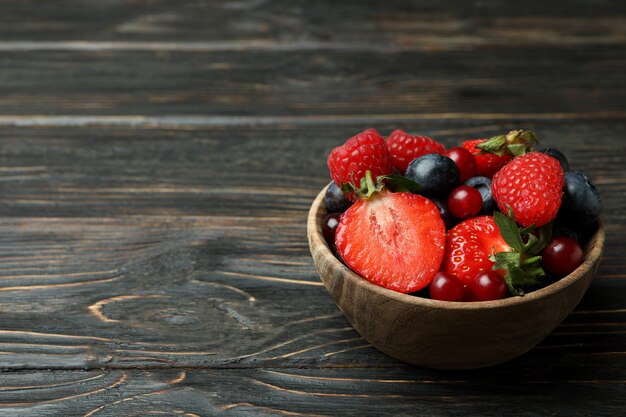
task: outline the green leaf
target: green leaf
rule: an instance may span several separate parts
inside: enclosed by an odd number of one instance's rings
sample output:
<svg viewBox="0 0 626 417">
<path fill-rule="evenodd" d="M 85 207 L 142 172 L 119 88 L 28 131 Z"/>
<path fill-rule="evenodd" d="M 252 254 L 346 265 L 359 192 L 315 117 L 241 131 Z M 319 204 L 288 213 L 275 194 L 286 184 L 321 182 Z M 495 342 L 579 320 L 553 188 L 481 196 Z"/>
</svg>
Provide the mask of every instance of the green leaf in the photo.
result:
<svg viewBox="0 0 626 417">
<path fill-rule="evenodd" d="M 528 258 L 521 262 L 520 263 L 521 266 L 530 265 L 532 265 L 540 261 L 541 260 L 541 256 L 536 256 Z"/>
<path fill-rule="evenodd" d="M 540 236 L 538 241 L 532 249 L 533 253 L 540 253 L 547 245 L 552 238 L 553 228 L 552 222 L 541 227 L 539 231 Z"/>
<path fill-rule="evenodd" d="M 340 187 L 342 191 L 346 194 L 348 194 L 352 193 L 356 191 L 356 189 L 352 183 L 342 183 Z"/>
<path fill-rule="evenodd" d="M 541 257 L 535 257 L 531 262 L 530 258 L 518 265 L 509 264 L 505 278 L 511 294 L 518 295 L 520 291 L 523 292 L 540 286 L 546 275 L 545 272 L 538 262 Z"/>
<path fill-rule="evenodd" d="M 524 253 L 528 253 L 529 248 L 531 248 L 538 242 L 538 238 L 533 234 L 530 234 L 524 235 L 520 232 L 523 241 L 526 240 L 526 242 L 524 245 Z"/>
<path fill-rule="evenodd" d="M 522 296 L 524 293 L 524 291 L 515 287 L 512 280 L 511 276 L 508 273 L 507 275 L 503 277 L 506 283 L 509 290 L 509 293 L 514 296 Z"/>
<path fill-rule="evenodd" d="M 508 151 L 514 156 L 520 156 L 525 154 L 527 149 L 526 145 L 522 144 L 513 144 L 507 146 Z"/>
<path fill-rule="evenodd" d="M 519 230 L 519 228 L 512 217 L 512 211 L 509 206 L 509 216 L 505 216 L 504 214 L 497 212 L 494 213 L 494 221 L 499 228 L 500 234 L 507 244 L 518 252 L 524 252 L 524 245 Z"/>
<path fill-rule="evenodd" d="M 408 178 L 398 175 L 386 175 L 377 177 L 380 180 L 384 180 L 385 184 L 394 192 L 409 192 L 416 193 L 420 190 L 421 186 L 416 182 Z"/>
<path fill-rule="evenodd" d="M 500 156 L 504 155 L 503 149 L 506 142 L 504 135 L 495 136 L 475 146 L 477 149 L 481 150 L 481 153 L 486 153 L 495 154 Z"/>
<path fill-rule="evenodd" d="M 489 259 L 496 264 L 491 268 L 494 270 L 507 270 L 512 267 L 520 264 L 520 260 L 521 254 L 514 252 L 498 252 Z"/>
<path fill-rule="evenodd" d="M 511 263 L 515 264 L 519 264 L 519 263 L 521 259 L 521 254 L 517 252 L 499 252 L 491 256 L 490 259 L 495 262 Z"/>
<path fill-rule="evenodd" d="M 534 231 L 536 227 L 535 224 L 531 224 L 531 225 L 520 230 L 520 234 L 523 236 L 530 233 Z"/>
<path fill-rule="evenodd" d="M 532 147 L 537 141 L 535 134 L 533 132 L 524 130 L 515 130 L 503 135 L 495 136 L 477 145 L 476 148 L 481 150 L 481 153 L 489 153 L 501 156 L 505 155 L 516 156 L 520 156 L 532 151 Z"/>
</svg>

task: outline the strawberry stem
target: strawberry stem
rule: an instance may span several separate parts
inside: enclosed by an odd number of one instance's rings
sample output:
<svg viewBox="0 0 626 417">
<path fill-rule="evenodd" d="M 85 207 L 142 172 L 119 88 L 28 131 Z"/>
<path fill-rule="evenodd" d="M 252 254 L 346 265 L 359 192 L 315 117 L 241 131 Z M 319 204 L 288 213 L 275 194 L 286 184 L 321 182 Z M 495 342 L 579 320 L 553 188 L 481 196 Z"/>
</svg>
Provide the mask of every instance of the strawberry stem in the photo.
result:
<svg viewBox="0 0 626 417">
<path fill-rule="evenodd" d="M 503 135 L 494 136 L 487 140 L 477 145 L 476 148 L 481 150 L 481 154 L 486 154 L 488 153 L 500 156 L 508 155 L 513 156 L 520 156 L 530 152 L 533 150 L 533 145 L 538 143 L 538 140 L 533 132 L 525 130 L 515 130 Z"/>
<path fill-rule="evenodd" d="M 397 175 L 381 175 L 374 181 L 371 170 L 367 170 L 364 177 L 361 178 L 360 185 L 358 188 L 352 183 L 345 183 L 341 184 L 342 191 L 347 194 L 354 193 L 357 198 L 364 199 L 368 199 L 381 192 L 385 189 L 389 189 L 394 192 L 417 192 L 421 187 L 415 182 L 407 178 Z"/>
<path fill-rule="evenodd" d="M 361 185 L 361 189 L 365 191 L 362 195 L 363 198 L 369 198 L 373 195 L 381 191 L 382 189 L 382 182 L 378 182 L 376 185 L 373 180 L 371 171 L 367 170 L 365 174 L 365 185 L 362 178 Z"/>
<path fill-rule="evenodd" d="M 540 263 L 541 259 L 540 253 L 550 240 L 552 232 L 552 225 L 548 224 L 536 230 L 533 226 L 521 228 L 515 223 L 512 209 L 509 205 L 507 215 L 498 212 L 494 212 L 494 220 L 500 231 L 501 236 L 513 250 L 509 252 L 492 253 L 490 260 L 494 263 L 493 270 L 505 270 L 504 278 L 512 295 L 523 295 L 524 291 L 538 286 L 546 275 Z M 534 234 L 538 231 L 539 237 Z"/>
</svg>

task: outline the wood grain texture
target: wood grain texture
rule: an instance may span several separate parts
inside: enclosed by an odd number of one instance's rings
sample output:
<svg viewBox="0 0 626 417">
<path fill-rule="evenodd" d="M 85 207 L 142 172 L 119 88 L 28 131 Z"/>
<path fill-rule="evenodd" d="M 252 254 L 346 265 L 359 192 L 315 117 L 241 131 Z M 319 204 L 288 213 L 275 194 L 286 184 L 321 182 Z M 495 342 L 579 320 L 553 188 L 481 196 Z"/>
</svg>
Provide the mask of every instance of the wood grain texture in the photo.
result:
<svg viewBox="0 0 626 417">
<path fill-rule="evenodd" d="M 625 406 L 626 355 L 625 198 L 626 112 L 624 2 L 573 0 L 566 6 L 539 1 L 433 2 L 395 0 L 387 1 L 305 2 L 285 0 L 199 1 L 56 1 L 7 0 L 0 3 L 0 261 L 0 415 L 22 416 L 213 415 L 574 415 L 618 416 Z M 328 180 L 324 156 L 333 147 L 369 125 L 386 134 L 396 127 L 431 135 L 447 144 L 525 126 L 568 155 L 573 168 L 590 174 L 604 197 L 607 231 L 606 252 L 597 277 L 577 309 L 537 347 L 514 361 L 479 372 L 441 372 L 409 367 L 376 351 L 351 328 L 319 281 L 306 242 L 306 213 L 315 195 Z"/>
<path fill-rule="evenodd" d="M 249 0 L 208 2 L 196 0 L 182 2 L 171 0 L 88 2 L 83 0 L 59 0 L 52 3 L 33 0 L 4 0 L 0 6 L 0 39 L 16 41 L 154 41 L 217 42 L 250 47 L 269 44 L 301 43 L 351 43 L 386 47 L 459 48 L 497 44 L 501 45 L 589 43 L 623 43 L 625 5 L 619 0 L 597 1 L 572 0 L 565 11 L 562 5 L 533 0 L 521 3 L 502 0 L 474 3 L 457 0 L 450 1 L 444 6 L 430 2 L 393 0 L 382 3 L 372 0 L 350 0 L 339 3 L 327 0 L 314 2 L 282 0 Z"/>
<path fill-rule="evenodd" d="M 101 2 L 96 8 L 87 2 L 62 0 L 53 4 L 13 1 L 0 4 L 0 113 L 7 115 L 185 115 L 238 116 L 385 115 L 435 113 L 537 113 L 622 113 L 626 92 L 625 69 L 626 20 L 622 2 L 589 3 L 581 0 L 569 9 L 567 17 L 554 14 L 560 9 L 538 1 L 516 5 L 499 0 L 472 7 L 459 0 L 443 8 L 419 2 L 341 2 L 316 2 L 315 6 L 287 1 L 195 2 L 154 1 L 146 2 Z"/>
<path fill-rule="evenodd" d="M 626 201 L 622 200 L 626 145 L 622 140 L 626 126 L 622 120 L 580 120 L 564 118 L 534 119 L 521 117 L 491 120 L 454 119 L 387 122 L 363 120 L 321 123 L 313 122 L 199 126 L 161 126 L 142 125 L 103 127 L 76 126 L 40 127 L 3 127 L 0 131 L 0 167 L 0 189 L 4 195 L 0 202 L 0 214 L 4 216 L 63 217 L 104 217 L 122 215 L 213 215 L 297 217 L 302 231 L 307 211 L 315 195 L 327 182 L 326 154 L 336 145 L 369 125 L 386 134 L 396 127 L 431 135 L 449 146 L 463 139 L 494 134 L 519 126 L 535 130 L 543 142 L 562 149 L 568 155 L 573 169 L 588 172 L 604 196 L 605 214 L 612 220 L 623 220 Z"/>
<path fill-rule="evenodd" d="M 372 350 L 341 316 L 317 277 L 306 242 L 306 213 L 316 193 L 327 180 L 323 155 L 336 143 L 361 127 L 352 125 L 270 126 L 162 128 L 142 127 L 6 128 L 2 130 L 0 221 L 5 232 L 0 239 L 2 261 L 0 294 L 2 367 L 15 369 L 174 367 L 327 366 L 387 366 L 398 363 Z M 573 315 L 539 346 L 556 357 L 568 353 L 620 356 L 625 339 L 623 262 L 625 221 L 623 207 L 623 145 L 619 140 L 625 128 L 620 122 L 524 121 L 524 125 L 567 153 L 574 169 L 583 169 L 593 177 L 606 201 L 607 241 L 605 259 L 581 309 L 587 313 Z M 419 123 L 419 129 L 450 144 L 462 137 L 495 133 L 506 128 L 500 121 L 445 120 Z M 391 131 L 392 124 L 374 124 L 381 131 Z M 400 126 L 414 132 L 418 125 L 405 123 Z M 604 152 L 609 145 L 617 147 L 616 153 Z"/>
<path fill-rule="evenodd" d="M 389 50 L 373 51 L 296 48 L 292 50 L 212 51 L 188 51 L 158 47 L 153 50 L 134 50 L 130 47 L 113 50 L 84 50 L 2 51 L 0 58 L 0 113 L 10 115 L 171 115 L 270 116 L 336 115 L 448 113 L 452 112 L 489 113 L 495 111 L 512 114 L 533 112 L 566 113 L 622 111 L 626 93 L 626 82 L 621 75 L 626 70 L 625 49 L 622 45 L 541 46 L 502 47 L 473 50 L 397 51 Z"/>
<path fill-rule="evenodd" d="M 102 417 L 163 415 L 192 417 L 213 415 L 226 416 L 351 416 L 360 409 L 365 416 L 388 414 L 409 417 L 421 412 L 434 416 L 448 416 L 451 412 L 462 415 L 478 406 L 486 410 L 485 415 L 560 415 L 565 407 L 572 407 L 568 415 L 584 417 L 593 409 L 594 415 L 620 415 L 624 402 L 597 402 L 592 397 L 601 391 L 607 396 L 619 397 L 625 383 L 605 374 L 605 379 L 587 380 L 584 375 L 567 375 L 559 380 L 550 379 L 550 374 L 562 371 L 559 367 L 534 375 L 534 379 L 520 381 L 518 374 L 486 373 L 477 372 L 454 374 L 426 371 L 419 375 L 411 368 L 383 369 L 267 369 L 171 370 L 114 370 L 38 372 L 32 371 L 11 375 L 0 382 L 0 408 L 5 414 L 17 417 L 62 416 Z M 511 411 L 511 405 L 523 398 L 529 400 L 522 408 Z"/>
</svg>

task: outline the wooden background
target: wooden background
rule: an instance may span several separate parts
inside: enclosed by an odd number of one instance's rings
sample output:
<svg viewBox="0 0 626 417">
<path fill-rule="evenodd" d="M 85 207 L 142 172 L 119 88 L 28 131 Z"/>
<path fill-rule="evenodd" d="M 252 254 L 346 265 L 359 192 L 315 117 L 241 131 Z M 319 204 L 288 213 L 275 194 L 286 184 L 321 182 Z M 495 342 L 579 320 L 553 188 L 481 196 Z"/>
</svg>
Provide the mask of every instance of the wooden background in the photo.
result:
<svg viewBox="0 0 626 417">
<path fill-rule="evenodd" d="M 0 415 L 5 416 L 304 416 L 515 415 L 624 416 L 626 405 L 626 104 L 626 1 L 479 1 L 351 1 L 235 0 L 231 1 L 117 0 L 0 1 Z M 589 173 L 603 195 L 608 234 L 605 257 L 596 280 L 576 311 L 532 352 L 503 365 L 479 371 L 446 372 L 406 366 L 374 350 L 348 325 L 319 281 L 307 247 L 305 224 L 308 206 L 328 178 L 324 156 L 332 148 L 368 126 L 386 134 L 396 127 L 430 135 L 447 144 L 524 127 L 568 155 L 573 169 Z"/>
</svg>

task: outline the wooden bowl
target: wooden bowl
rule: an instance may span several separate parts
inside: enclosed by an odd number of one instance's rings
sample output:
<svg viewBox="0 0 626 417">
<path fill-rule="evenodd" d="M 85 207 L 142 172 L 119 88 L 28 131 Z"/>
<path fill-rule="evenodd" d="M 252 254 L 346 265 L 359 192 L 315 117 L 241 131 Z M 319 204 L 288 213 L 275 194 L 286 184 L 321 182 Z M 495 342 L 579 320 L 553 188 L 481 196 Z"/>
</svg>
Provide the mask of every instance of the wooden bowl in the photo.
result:
<svg viewBox="0 0 626 417">
<path fill-rule="evenodd" d="M 399 293 L 373 284 L 353 272 L 335 257 L 323 238 L 322 221 L 327 213 L 324 202 L 324 188 L 312 204 L 308 217 L 307 229 L 310 248 L 315 265 L 323 283 L 339 307 L 358 333 L 373 346 L 392 357 L 411 364 L 440 369 L 468 369 L 492 366 L 514 358 L 532 349 L 560 323 L 577 305 L 590 285 L 599 265 L 603 250 L 605 235 L 602 224 L 585 249 L 585 261 L 573 273 L 548 286 L 520 297 L 512 297 L 501 300 L 484 302 L 445 302 Z"/>
</svg>

